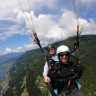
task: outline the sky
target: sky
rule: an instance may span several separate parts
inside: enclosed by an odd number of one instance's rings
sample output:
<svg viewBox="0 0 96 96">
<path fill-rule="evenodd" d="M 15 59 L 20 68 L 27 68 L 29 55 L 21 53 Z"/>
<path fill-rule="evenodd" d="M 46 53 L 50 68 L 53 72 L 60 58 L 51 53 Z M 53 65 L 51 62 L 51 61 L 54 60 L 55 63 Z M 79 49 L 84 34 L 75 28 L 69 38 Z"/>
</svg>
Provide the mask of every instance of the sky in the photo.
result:
<svg viewBox="0 0 96 96">
<path fill-rule="evenodd" d="M 34 31 L 36 32 L 40 41 L 42 47 L 47 46 L 45 45 L 60 41 L 72 36 L 76 36 L 76 30 L 77 24 L 79 24 L 80 28 L 82 28 L 82 30 L 81 35 L 92 34 L 96 35 L 96 10 L 95 12 L 96 6 L 96 0 L 0 0 L 0 13 L 1 11 L 0 18 L 0 55 L 5 54 L 12 52 L 21 52 L 38 48 L 38 45 L 33 43 L 35 42 L 31 36 L 33 36 Z"/>
</svg>

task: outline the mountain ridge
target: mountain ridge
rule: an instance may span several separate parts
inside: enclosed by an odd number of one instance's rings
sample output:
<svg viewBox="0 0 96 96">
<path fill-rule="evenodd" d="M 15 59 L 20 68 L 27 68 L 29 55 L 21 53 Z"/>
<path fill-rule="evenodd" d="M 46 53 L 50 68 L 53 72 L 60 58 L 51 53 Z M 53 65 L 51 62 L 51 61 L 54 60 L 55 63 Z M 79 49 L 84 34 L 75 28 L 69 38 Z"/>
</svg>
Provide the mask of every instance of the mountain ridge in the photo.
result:
<svg viewBox="0 0 96 96">
<path fill-rule="evenodd" d="M 3 54 L 5 55 L 0 55 L 0 68 L 6 68 L 14 63 L 19 57 L 25 53 L 26 52 L 21 52 L 15 53 L 17 52 L 11 52 L 13 53 Z"/>
<path fill-rule="evenodd" d="M 43 70 L 44 63 L 45 61 L 40 49 L 38 49 L 34 50 L 28 51 L 18 59 L 12 67 L 9 72 L 10 73 L 10 77 L 9 88 L 6 92 L 4 96 L 23 96 L 24 92 L 26 92 L 30 95 L 27 96 L 49 96 L 49 91 L 45 83 L 44 82 L 42 74 Z M 95 96 L 96 88 L 96 81 L 95 83 L 96 77 L 96 70 L 95 72 L 96 66 L 96 59 L 95 61 L 96 53 L 96 35 L 88 35 L 86 36 L 82 36 L 81 39 L 79 50 L 79 55 L 81 59 L 81 62 L 84 68 L 84 72 L 82 77 L 79 81 L 82 87 L 81 86 L 81 91 L 83 95 L 84 96 L 91 96 L 88 94 L 92 94 L 90 95 Z M 75 42 L 76 37 L 71 37 L 67 39 L 58 43 L 53 44 L 57 47 L 61 45 L 67 45 L 70 49 L 71 51 L 73 48 L 73 46 Z"/>
</svg>

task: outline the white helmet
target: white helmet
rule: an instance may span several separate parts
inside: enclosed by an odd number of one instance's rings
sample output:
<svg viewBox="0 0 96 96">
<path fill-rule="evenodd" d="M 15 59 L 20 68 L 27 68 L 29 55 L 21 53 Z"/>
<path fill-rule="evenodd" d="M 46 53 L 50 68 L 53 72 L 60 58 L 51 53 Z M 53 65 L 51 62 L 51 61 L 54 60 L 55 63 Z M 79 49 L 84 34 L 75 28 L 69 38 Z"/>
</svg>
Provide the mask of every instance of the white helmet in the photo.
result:
<svg viewBox="0 0 96 96">
<path fill-rule="evenodd" d="M 57 50 L 57 55 L 62 52 L 70 52 L 69 48 L 67 46 L 63 45 L 62 45 L 58 47 Z"/>
</svg>

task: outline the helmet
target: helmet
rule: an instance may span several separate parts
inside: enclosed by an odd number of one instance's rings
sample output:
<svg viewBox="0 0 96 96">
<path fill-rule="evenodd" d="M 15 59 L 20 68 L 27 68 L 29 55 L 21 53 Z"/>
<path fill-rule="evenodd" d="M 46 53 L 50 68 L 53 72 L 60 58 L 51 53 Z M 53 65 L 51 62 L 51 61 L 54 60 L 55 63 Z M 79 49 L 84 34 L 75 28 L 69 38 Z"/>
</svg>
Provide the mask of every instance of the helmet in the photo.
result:
<svg viewBox="0 0 96 96">
<path fill-rule="evenodd" d="M 48 51 L 53 48 L 54 50 L 55 48 L 53 45 L 49 44 L 48 45 L 46 48 L 47 50 Z"/>
<path fill-rule="evenodd" d="M 67 46 L 63 45 L 62 45 L 58 47 L 57 50 L 57 54 L 61 53 L 62 52 L 70 52 L 69 48 Z"/>
</svg>

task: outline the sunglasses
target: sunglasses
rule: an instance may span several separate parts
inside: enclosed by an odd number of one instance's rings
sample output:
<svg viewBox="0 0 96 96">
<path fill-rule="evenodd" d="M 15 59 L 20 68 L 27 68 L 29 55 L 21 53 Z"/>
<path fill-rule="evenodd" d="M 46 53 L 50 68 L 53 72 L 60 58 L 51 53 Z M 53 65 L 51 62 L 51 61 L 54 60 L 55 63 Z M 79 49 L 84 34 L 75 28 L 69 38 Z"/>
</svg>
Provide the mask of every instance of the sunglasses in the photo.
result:
<svg viewBox="0 0 96 96">
<path fill-rule="evenodd" d="M 51 49 L 47 49 L 49 50 L 47 51 L 54 50 L 54 48 L 49 48 Z"/>
<path fill-rule="evenodd" d="M 67 56 L 70 54 L 59 54 L 60 57 Z"/>
</svg>

